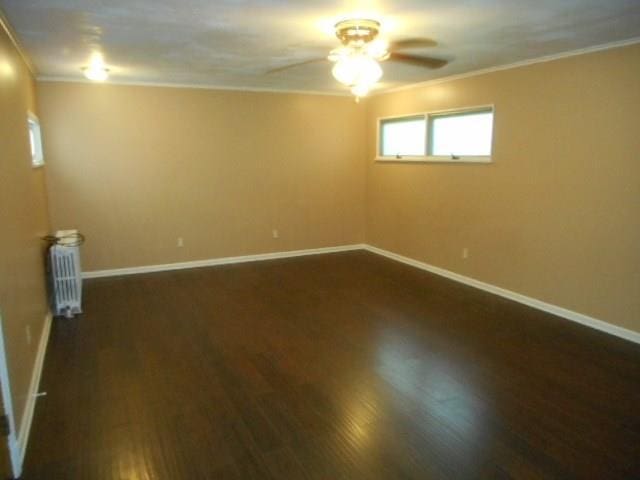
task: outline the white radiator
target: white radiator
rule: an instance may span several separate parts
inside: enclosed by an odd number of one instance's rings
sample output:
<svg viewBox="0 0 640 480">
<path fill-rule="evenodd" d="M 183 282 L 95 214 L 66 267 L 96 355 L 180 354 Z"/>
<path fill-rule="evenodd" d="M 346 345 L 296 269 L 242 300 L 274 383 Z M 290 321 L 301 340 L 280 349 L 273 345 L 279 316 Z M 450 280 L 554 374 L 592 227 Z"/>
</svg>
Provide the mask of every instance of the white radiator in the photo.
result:
<svg viewBox="0 0 640 480">
<path fill-rule="evenodd" d="M 53 292 L 54 314 L 58 316 L 63 315 L 69 318 L 78 313 L 82 313 L 81 305 L 82 299 L 82 285 L 79 246 L 75 245 L 65 245 L 63 240 L 56 244 L 52 245 L 49 250 Z M 61 233 L 68 233 L 59 231 L 57 235 L 59 238 Z"/>
</svg>

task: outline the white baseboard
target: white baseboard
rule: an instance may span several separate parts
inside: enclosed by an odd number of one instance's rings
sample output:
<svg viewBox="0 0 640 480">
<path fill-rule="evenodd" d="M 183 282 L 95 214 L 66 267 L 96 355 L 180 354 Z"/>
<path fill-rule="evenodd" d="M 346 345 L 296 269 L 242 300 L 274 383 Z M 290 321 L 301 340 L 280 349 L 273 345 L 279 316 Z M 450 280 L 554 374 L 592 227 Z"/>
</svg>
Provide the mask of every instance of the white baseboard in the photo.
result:
<svg viewBox="0 0 640 480">
<path fill-rule="evenodd" d="M 18 468 L 18 472 L 13 471 L 17 478 L 20 476 L 25 456 L 38 393 L 39 387 L 52 321 L 52 314 L 48 313 L 46 317 L 38 345 L 38 349 L 30 383 L 27 399 L 25 403 L 22 419 L 18 433 L 17 442 Z"/>
<path fill-rule="evenodd" d="M 83 272 L 83 278 L 89 279 L 94 278 L 137 274 L 202 267 L 268 260 L 358 250 L 365 250 L 450 279 L 500 296 L 581 324 L 619 337 L 640 344 L 640 333 L 617 326 L 595 318 L 533 298 L 472 278 L 367 244 L 352 244 L 340 246 L 240 256 L 209 259 L 175 263 Z"/>
<path fill-rule="evenodd" d="M 407 257 L 370 245 L 364 245 L 366 250 L 391 259 L 447 278 L 485 291 L 558 316 L 581 324 L 619 337 L 640 344 L 640 333 L 614 325 L 598 319 L 524 295 L 441 268 Z"/>
<path fill-rule="evenodd" d="M 261 261 L 294 257 L 351 251 L 365 249 L 365 244 L 353 244 L 339 246 L 269 253 L 217 258 L 166 264 L 133 267 L 113 269 L 83 272 L 82 277 L 86 279 L 95 278 L 136 274 L 186 269 L 240 263 Z"/>
</svg>

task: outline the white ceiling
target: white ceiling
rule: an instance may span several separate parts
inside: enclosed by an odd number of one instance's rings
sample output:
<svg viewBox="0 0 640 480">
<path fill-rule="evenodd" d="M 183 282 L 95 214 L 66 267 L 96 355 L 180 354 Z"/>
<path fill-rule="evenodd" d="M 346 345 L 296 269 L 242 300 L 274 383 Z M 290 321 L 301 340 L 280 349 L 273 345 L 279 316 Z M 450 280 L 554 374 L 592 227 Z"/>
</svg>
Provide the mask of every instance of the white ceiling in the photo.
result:
<svg viewBox="0 0 640 480">
<path fill-rule="evenodd" d="M 338 92 L 345 90 L 330 76 L 330 63 L 313 64 L 275 74 L 266 74 L 269 69 L 325 55 L 338 43 L 330 29 L 334 21 L 353 12 L 371 13 L 382 19 L 390 39 L 425 36 L 440 42 L 437 47 L 409 53 L 427 54 L 451 60 L 449 66 L 433 71 L 385 61 L 381 87 L 385 88 L 462 73 L 640 36 L 640 0 L 410 0 L 381 1 L 207 0 L 0 0 L 0 5 L 35 65 L 39 76 L 82 79 L 81 67 L 86 64 L 92 50 L 101 49 L 112 72 L 112 81 L 163 83 L 291 90 Z"/>
</svg>

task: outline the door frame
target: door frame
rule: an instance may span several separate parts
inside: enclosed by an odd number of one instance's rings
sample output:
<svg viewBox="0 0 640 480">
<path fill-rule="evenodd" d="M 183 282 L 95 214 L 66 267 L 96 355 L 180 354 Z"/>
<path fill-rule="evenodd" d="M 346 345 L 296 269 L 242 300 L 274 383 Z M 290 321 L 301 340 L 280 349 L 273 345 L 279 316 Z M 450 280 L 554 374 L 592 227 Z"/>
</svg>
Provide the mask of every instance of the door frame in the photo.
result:
<svg viewBox="0 0 640 480">
<path fill-rule="evenodd" d="M 4 411 L 8 418 L 10 432 L 7 438 L 8 446 L 14 478 L 20 478 L 22 467 L 17 437 L 17 433 L 14 414 L 9 376 L 4 338 L 3 317 L 0 309 L 0 380 L 2 404 Z"/>
</svg>

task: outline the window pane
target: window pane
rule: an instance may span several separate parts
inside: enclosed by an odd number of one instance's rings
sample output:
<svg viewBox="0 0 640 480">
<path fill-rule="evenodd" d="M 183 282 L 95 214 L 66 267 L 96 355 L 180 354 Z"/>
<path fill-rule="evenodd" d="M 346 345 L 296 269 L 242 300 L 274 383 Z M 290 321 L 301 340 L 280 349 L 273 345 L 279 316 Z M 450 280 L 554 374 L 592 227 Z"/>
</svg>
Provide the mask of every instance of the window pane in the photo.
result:
<svg viewBox="0 0 640 480">
<path fill-rule="evenodd" d="M 31 153 L 32 158 L 34 158 L 36 154 L 36 145 L 34 135 L 34 127 L 32 123 L 29 123 L 29 137 L 30 141 Z"/>
<path fill-rule="evenodd" d="M 42 149 L 42 143 L 40 127 L 39 123 L 35 117 L 29 116 L 27 124 L 28 124 L 28 128 L 30 145 L 31 149 L 32 165 L 35 166 L 40 166 L 44 164 L 43 154 Z"/>
<path fill-rule="evenodd" d="M 431 130 L 429 151 L 430 155 L 439 156 L 491 156 L 493 112 L 485 110 L 477 112 L 465 112 L 448 115 L 438 115 L 430 117 L 430 126 Z"/>
<path fill-rule="evenodd" d="M 424 115 L 418 117 L 414 117 L 399 119 L 385 120 L 381 121 L 381 156 L 425 156 L 426 132 L 426 123 Z"/>
</svg>

